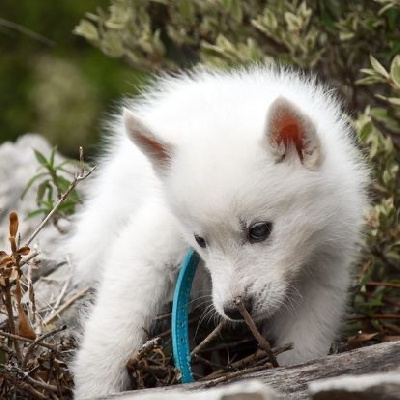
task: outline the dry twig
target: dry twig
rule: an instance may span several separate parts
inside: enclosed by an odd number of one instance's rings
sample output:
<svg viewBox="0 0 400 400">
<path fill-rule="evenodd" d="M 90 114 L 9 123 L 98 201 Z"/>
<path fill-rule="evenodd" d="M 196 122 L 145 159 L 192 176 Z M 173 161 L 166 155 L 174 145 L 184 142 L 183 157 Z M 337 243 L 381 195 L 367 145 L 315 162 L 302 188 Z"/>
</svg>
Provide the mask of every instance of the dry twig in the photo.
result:
<svg viewBox="0 0 400 400">
<path fill-rule="evenodd" d="M 60 314 L 66 309 L 72 305 L 75 301 L 82 297 L 90 290 L 90 289 L 89 285 L 79 292 L 67 299 L 63 305 L 55 311 L 43 321 L 43 324 L 46 325 L 50 323 L 52 321 Z"/>
<path fill-rule="evenodd" d="M 25 367 L 35 347 L 47 338 L 56 334 L 66 329 L 68 327 L 65 325 L 63 325 L 42 335 L 30 344 L 27 349 L 22 363 L 22 367 Z"/>
<path fill-rule="evenodd" d="M 227 321 L 226 320 L 222 320 L 216 328 L 198 345 L 192 350 L 191 355 L 192 356 L 197 356 L 197 353 L 199 353 L 201 349 L 208 345 L 211 341 L 212 342 L 225 326 Z"/>
<path fill-rule="evenodd" d="M 261 347 L 265 350 L 274 367 L 280 367 L 273 353 L 269 344 L 260 334 L 253 320 L 247 310 L 246 310 L 240 297 L 235 298 L 235 304 L 239 311 L 242 315 L 246 323 Z"/>
</svg>

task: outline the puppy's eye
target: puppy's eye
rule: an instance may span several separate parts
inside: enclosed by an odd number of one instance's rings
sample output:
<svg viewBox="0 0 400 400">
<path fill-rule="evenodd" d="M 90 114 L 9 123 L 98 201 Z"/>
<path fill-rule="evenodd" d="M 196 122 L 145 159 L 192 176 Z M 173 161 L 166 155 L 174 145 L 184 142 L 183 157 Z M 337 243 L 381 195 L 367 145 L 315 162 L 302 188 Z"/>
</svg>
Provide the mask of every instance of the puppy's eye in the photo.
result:
<svg viewBox="0 0 400 400">
<path fill-rule="evenodd" d="M 201 248 L 205 248 L 207 244 L 204 238 L 201 237 L 195 234 L 194 236 L 196 241 Z"/>
<path fill-rule="evenodd" d="M 272 229 L 272 223 L 270 222 L 257 222 L 250 227 L 248 233 L 250 243 L 256 243 L 261 242 L 265 240 L 270 236 Z"/>
</svg>

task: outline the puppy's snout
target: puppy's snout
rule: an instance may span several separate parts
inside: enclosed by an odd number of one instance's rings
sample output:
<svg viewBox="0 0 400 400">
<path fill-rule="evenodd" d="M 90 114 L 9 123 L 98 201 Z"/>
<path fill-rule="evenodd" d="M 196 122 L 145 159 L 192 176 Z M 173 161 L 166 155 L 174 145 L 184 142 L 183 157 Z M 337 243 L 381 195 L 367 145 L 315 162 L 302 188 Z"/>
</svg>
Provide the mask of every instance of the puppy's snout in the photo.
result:
<svg viewBox="0 0 400 400">
<path fill-rule="evenodd" d="M 243 319 L 242 315 L 237 306 L 236 306 L 234 301 L 228 301 L 230 302 L 225 303 L 223 308 L 224 312 L 225 315 L 229 318 L 233 320 L 241 320 Z M 254 302 L 253 297 L 249 296 L 245 296 L 247 297 L 241 298 L 244 308 L 251 314 L 253 308 L 253 304 Z"/>
</svg>

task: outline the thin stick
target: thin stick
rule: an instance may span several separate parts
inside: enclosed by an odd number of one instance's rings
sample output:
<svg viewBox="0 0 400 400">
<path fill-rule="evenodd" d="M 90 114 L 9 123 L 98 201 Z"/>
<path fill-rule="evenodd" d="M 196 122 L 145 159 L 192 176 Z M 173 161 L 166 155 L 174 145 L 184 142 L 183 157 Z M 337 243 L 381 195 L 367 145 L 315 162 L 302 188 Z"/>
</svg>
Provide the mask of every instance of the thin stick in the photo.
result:
<svg viewBox="0 0 400 400">
<path fill-rule="evenodd" d="M 206 364 L 214 368 L 216 368 L 221 369 L 223 365 L 215 363 L 205 358 L 204 358 L 197 354 L 194 355 L 195 359 Z"/>
<path fill-rule="evenodd" d="M 268 357 L 267 353 L 262 349 L 258 349 L 255 353 L 247 356 L 227 366 L 226 368 L 215 371 L 204 377 L 201 379 L 204 380 L 213 379 L 226 372 L 227 368 L 236 370 L 234 369 L 246 368 L 249 364 L 253 362 L 262 360 L 263 358 Z M 272 351 L 275 356 L 276 356 L 286 351 L 293 349 L 294 344 L 292 342 L 287 344 L 273 348 Z"/>
<path fill-rule="evenodd" d="M 159 320 L 169 318 L 171 317 L 172 313 L 166 313 L 164 314 L 160 314 L 155 317 L 155 320 Z"/>
<path fill-rule="evenodd" d="M 386 287 L 399 288 L 400 290 L 400 284 L 396 283 L 386 282 L 369 282 L 364 284 L 366 285 L 364 286 L 382 286 Z"/>
<path fill-rule="evenodd" d="M 138 351 L 128 360 L 127 364 L 126 364 L 129 369 L 133 369 L 137 363 L 150 353 L 153 350 L 160 345 L 161 339 L 160 337 L 156 337 L 144 343 Z"/>
<path fill-rule="evenodd" d="M 210 381 L 206 380 L 204 384 L 204 387 L 208 387 L 213 386 L 226 381 L 239 377 L 248 373 L 260 371 L 267 369 L 268 369 L 268 364 L 265 365 L 246 369 L 245 370 L 235 371 L 231 373 L 226 373 L 222 376 L 214 379 Z M 204 381 L 203 377 L 200 381 Z"/>
<path fill-rule="evenodd" d="M 96 165 L 88 171 L 82 175 L 76 175 L 74 179 L 71 183 L 66 192 L 62 194 L 53 208 L 46 217 L 39 225 L 31 235 L 24 246 L 29 246 L 30 244 L 40 231 L 48 222 L 55 213 L 59 207 L 63 202 L 75 188 L 79 182 L 87 178 L 98 166 Z"/>
<path fill-rule="evenodd" d="M 246 357 L 231 364 L 230 367 L 235 369 L 244 367 L 248 363 L 253 361 L 257 361 L 263 358 L 264 357 L 269 357 L 269 355 L 263 349 L 259 349 L 254 355 L 250 355 Z M 289 343 L 282 346 L 277 347 L 272 349 L 274 356 L 276 356 L 286 351 L 293 349 L 294 344 L 293 343 Z"/>
<path fill-rule="evenodd" d="M 400 319 L 400 314 L 373 314 L 369 316 L 368 315 L 356 314 L 350 314 L 346 316 L 346 319 L 362 319 L 360 320 L 367 319 Z"/>
<path fill-rule="evenodd" d="M 22 341 L 32 343 L 34 340 L 22 337 L 18 335 L 8 333 L 0 330 L 0 336 L 15 339 L 19 341 Z M 56 350 L 56 346 L 53 345 L 48 343 L 41 342 L 40 345 L 44 347 L 48 348 L 51 350 Z"/>
<path fill-rule="evenodd" d="M 231 342 L 217 344 L 208 348 L 205 348 L 201 349 L 199 353 L 206 353 L 223 349 L 228 349 L 232 347 L 236 347 L 239 345 L 247 344 L 253 342 L 255 338 L 250 338 L 252 339 L 247 339 Z"/>
<path fill-rule="evenodd" d="M 21 267 L 26 264 L 30 262 L 29 261 L 38 256 L 40 254 L 36 251 L 35 251 L 26 256 L 21 258 L 20 263 L 20 267 Z"/>
<path fill-rule="evenodd" d="M 66 309 L 71 306 L 71 304 L 77 300 L 82 297 L 90 290 L 90 286 L 86 286 L 83 290 L 79 292 L 67 299 L 63 305 L 48 317 L 43 321 L 44 325 L 48 324 L 52 321 L 60 314 Z"/>
<path fill-rule="evenodd" d="M 247 310 L 246 310 L 240 297 L 235 298 L 235 304 L 239 311 L 242 315 L 246 323 L 261 347 L 264 349 L 270 359 L 270 360 L 275 368 L 280 367 L 273 353 L 269 344 L 260 334 L 253 320 Z"/>
<path fill-rule="evenodd" d="M 0 18 L 0 26 L 7 27 L 5 28 L 13 29 L 22 33 L 33 39 L 45 44 L 49 46 L 54 46 L 55 42 L 42 35 L 39 34 L 23 26 L 13 22 Z"/>
<path fill-rule="evenodd" d="M 42 335 L 30 344 L 27 349 L 24 359 L 22 363 L 22 367 L 26 367 L 25 366 L 29 359 L 29 357 L 33 351 L 35 347 L 39 344 L 45 339 L 56 334 L 57 333 L 62 331 L 66 329 L 68 327 L 65 325 L 63 325 Z"/>
<path fill-rule="evenodd" d="M 11 373 L 3 371 L 1 373 L 5 378 L 7 380 L 11 382 L 14 386 L 16 388 L 30 394 L 32 399 L 43 400 L 47 400 L 48 398 L 44 395 L 42 394 L 26 382 L 24 382 L 14 377 Z"/>
<path fill-rule="evenodd" d="M 51 392 L 56 393 L 58 392 L 58 388 L 56 386 L 40 381 L 37 380 L 31 377 L 30 377 L 28 373 L 19 369 L 18 367 L 9 365 L 7 366 L 2 366 L 0 367 L 0 371 L 5 374 L 11 376 L 17 379 L 20 379 L 27 382 L 32 385 L 37 386 L 41 388 Z"/>
<path fill-rule="evenodd" d="M 226 324 L 227 321 L 224 318 L 213 331 L 200 343 L 192 350 L 191 355 L 191 356 L 195 355 L 203 348 L 216 338 L 217 335 L 219 334 Z"/>
<path fill-rule="evenodd" d="M 5 352 L 9 353 L 10 354 L 15 354 L 15 351 L 10 347 L 3 343 L 0 343 L 0 349 L 1 349 Z"/>
<path fill-rule="evenodd" d="M 3 291 L 3 302 L 6 307 L 7 312 L 8 316 L 8 323 L 11 334 L 14 335 L 16 334 L 15 326 L 14 321 L 14 317 L 11 300 L 11 295 L 10 286 L 7 278 L 6 283 Z M 22 354 L 19 345 L 18 341 L 14 338 L 12 338 L 18 360 L 21 361 L 22 359 Z"/>
<path fill-rule="evenodd" d="M 56 300 L 55 305 L 54 303 L 53 309 L 57 309 L 59 306 L 64 296 L 66 290 L 69 285 L 71 280 L 71 275 L 66 281 L 61 290 L 59 295 Z"/>
</svg>

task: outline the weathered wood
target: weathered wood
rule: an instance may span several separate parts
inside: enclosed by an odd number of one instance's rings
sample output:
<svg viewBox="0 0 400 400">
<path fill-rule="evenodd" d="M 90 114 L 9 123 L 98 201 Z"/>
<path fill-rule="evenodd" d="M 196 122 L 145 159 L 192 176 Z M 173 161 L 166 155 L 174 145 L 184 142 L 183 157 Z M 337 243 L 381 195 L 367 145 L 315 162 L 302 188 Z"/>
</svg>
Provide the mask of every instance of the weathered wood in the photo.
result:
<svg viewBox="0 0 400 400">
<path fill-rule="evenodd" d="M 389 372 L 347 376 L 323 379 L 311 383 L 309 389 L 312 400 L 374 400 L 378 399 L 383 400 L 400 400 L 400 370 L 397 372 Z"/>
<path fill-rule="evenodd" d="M 284 399 L 293 400 L 309 399 L 308 390 L 308 384 L 315 380 L 346 375 L 358 375 L 376 372 L 394 371 L 400 367 L 400 342 L 388 342 L 366 347 L 337 355 L 328 356 L 324 358 L 290 367 L 283 367 L 273 370 L 260 371 L 246 374 L 235 380 L 236 381 L 246 379 L 257 379 L 269 385 L 277 391 Z M 107 399 L 114 400 L 140 400 L 141 395 L 152 393 L 157 394 L 166 390 L 182 390 L 197 391 L 214 385 L 212 382 L 198 382 L 191 384 L 155 389 L 150 389 L 134 392 L 127 392 L 107 397 Z"/>
</svg>

